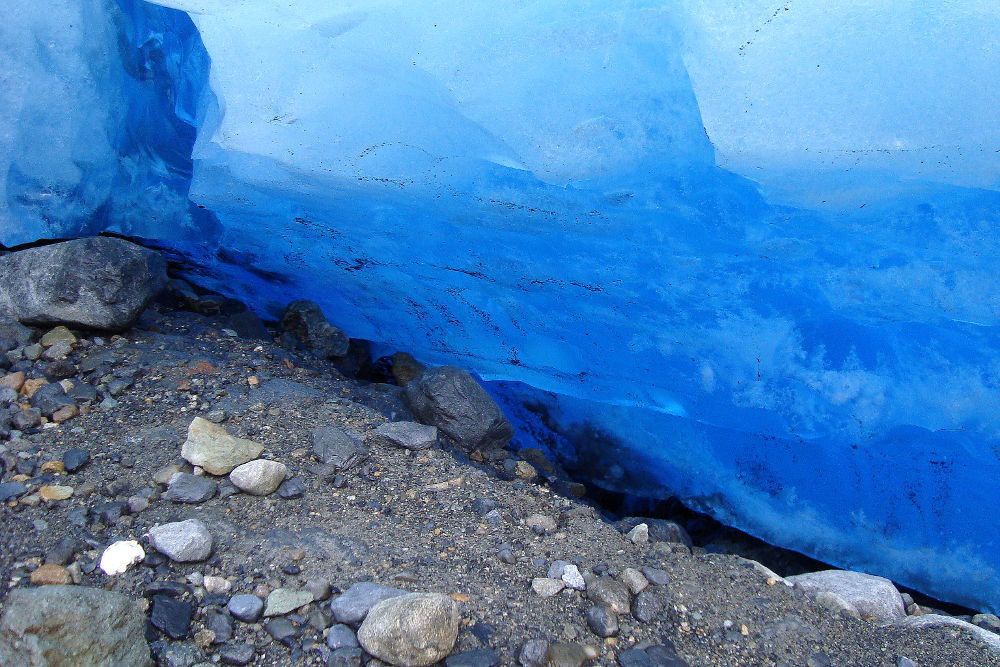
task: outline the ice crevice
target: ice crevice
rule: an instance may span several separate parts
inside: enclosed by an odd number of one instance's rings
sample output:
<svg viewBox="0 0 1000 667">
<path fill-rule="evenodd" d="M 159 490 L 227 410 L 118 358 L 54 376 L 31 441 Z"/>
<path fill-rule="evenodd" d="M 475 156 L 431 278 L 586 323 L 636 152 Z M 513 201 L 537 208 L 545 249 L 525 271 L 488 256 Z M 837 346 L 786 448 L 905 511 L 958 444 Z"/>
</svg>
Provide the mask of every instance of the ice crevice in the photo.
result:
<svg viewBox="0 0 1000 667">
<path fill-rule="evenodd" d="M 4 70 L 0 94 L 0 242 L 8 245 L 109 231 L 140 238 L 169 252 L 194 280 L 275 315 L 292 298 L 312 298 L 344 330 L 434 363 L 457 363 L 477 371 L 516 420 L 523 444 L 557 426 L 550 448 L 606 487 L 633 493 L 673 495 L 759 537 L 839 565 L 880 574 L 950 601 L 995 611 L 1000 607 L 1000 538 L 990 517 L 1000 470 L 1000 288 L 996 271 L 1000 128 L 994 119 L 999 51 L 980 47 L 996 41 L 1000 10 L 973 0 L 917 8 L 848 0 L 779 12 L 763 0 L 728 10 L 709 0 L 538 0 L 498 10 L 482 3 L 237 0 L 54 0 L 43 9 L 15 0 L 0 34 Z"/>
</svg>

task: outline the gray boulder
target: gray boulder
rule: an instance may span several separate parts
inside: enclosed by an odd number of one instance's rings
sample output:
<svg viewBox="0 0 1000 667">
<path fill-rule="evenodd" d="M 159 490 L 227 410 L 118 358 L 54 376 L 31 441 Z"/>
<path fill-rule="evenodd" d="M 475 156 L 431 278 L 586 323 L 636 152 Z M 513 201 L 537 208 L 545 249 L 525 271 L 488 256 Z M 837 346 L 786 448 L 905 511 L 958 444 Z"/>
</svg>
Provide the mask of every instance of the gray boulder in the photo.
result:
<svg viewBox="0 0 1000 667">
<path fill-rule="evenodd" d="M 292 335 L 304 346 L 315 351 L 323 358 L 332 359 L 343 357 L 348 353 L 350 340 L 344 332 L 329 323 L 318 304 L 308 300 L 297 300 L 287 306 L 281 320 L 281 328 Z"/>
<path fill-rule="evenodd" d="M 12 590 L 6 600 L 4 612 L 0 619 L 0 665 L 42 666 L 87 665 L 107 667 L 144 667 L 152 664 L 144 634 L 145 616 L 136 603 L 121 594 L 89 587 L 52 585 L 38 588 Z"/>
<path fill-rule="evenodd" d="M 891 624 L 906 617 L 905 607 L 901 596 L 891 581 L 882 577 L 844 570 L 828 570 L 787 577 L 786 581 L 813 595 L 823 592 L 834 593 L 851 606 L 865 619 L 880 624 Z"/>
<path fill-rule="evenodd" d="M 370 654 L 390 664 L 399 667 L 427 667 L 447 657 L 455 647 L 461 619 L 457 603 L 447 596 L 433 593 L 412 593 L 379 602 L 370 610 L 358 633 L 358 639 L 362 647 Z"/>
<path fill-rule="evenodd" d="M 71 327 L 117 331 L 128 328 L 166 285 L 166 265 L 162 255 L 121 239 L 96 237 L 70 241 L 19 251 L 0 257 L 0 318 L 5 313 L 24 324 L 38 326 L 65 325 Z"/>
<path fill-rule="evenodd" d="M 495 449 L 504 447 L 513 436 L 514 430 L 498 406 L 473 377 L 465 370 L 451 366 L 443 366 L 426 370 L 406 385 L 404 395 L 408 406 L 420 422 L 435 426 L 466 449 Z"/>
</svg>

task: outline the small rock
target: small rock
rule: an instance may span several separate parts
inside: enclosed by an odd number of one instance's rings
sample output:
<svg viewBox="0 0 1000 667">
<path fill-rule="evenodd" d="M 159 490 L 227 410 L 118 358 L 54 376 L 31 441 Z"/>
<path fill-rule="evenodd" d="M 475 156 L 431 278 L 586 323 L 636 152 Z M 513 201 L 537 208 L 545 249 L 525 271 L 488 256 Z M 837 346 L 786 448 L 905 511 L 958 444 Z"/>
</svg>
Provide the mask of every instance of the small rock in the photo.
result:
<svg viewBox="0 0 1000 667">
<path fill-rule="evenodd" d="M 319 601 L 326 600 L 330 595 L 331 591 L 330 584 L 324 579 L 311 579 L 306 582 L 305 589 L 311 593 L 313 597 L 313 601 Z"/>
<path fill-rule="evenodd" d="M 196 416 L 189 426 L 188 435 L 181 452 L 182 457 L 193 465 L 201 467 L 212 475 L 226 475 L 238 466 L 256 459 L 263 451 L 263 446 L 253 441 L 231 436 L 223 427 Z"/>
<path fill-rule="evenodd" d="M 560 579 L 556 579 L 544 577 L 537 577 L 532 580 L 531 585 L 533 591 L 540 597 L 545 598 L 551 597 L 562 591 L 565 587 L 565 583 Z"/>
<path fill-rule="evenodd" d="M 651 585 L 664 586 L 670 583 L 670 576 L 665 570 L 649 567 L 644 567 L 641 571 Z"/>
<path fill-rule="evenodd" d="M 534 639 L 526 642 L 522 648 L 518 655 L 518 662 L 523 667 L 543 667 L 547 664 L 548 656 L 549 642 L 542 639 Z"/>
<path fill-rule="evenodd" d="M 371 608 L 376 604 L 382 601 L 406 594 L 405 591 L 370 582 L 361 582 L 354 585 L 330 603 L 330 609 L 335 619 L 340 623 L 355 625 L 363 621 Z"/>
<path fill-rule="evenodd" d="M 977 614 L 972 617 L 972 623 L 979 627 L 994 633 L 1000 634 L 1000 618 L 993 614 L 984 613 L 982 614 Z"/>
<path fill-rule="evenodd" d="M 187 637 L 190 631 L 190 626 L 194 610 L 192 603 L 184 601 L 165 595 L 154 595 L 152 610 L 150 617 L 151 624 L 172 639 L 181 639 Z"/>
<path fill-rule="evenodd" d="M 412 593 L 381 601 L 370 610 L 358 633 L 359 642 L 369 654 L 398 667 L 426 667 L 447 657 L 455 647 L 461 619 L 457 603 L 447 596 L 433 593 Z"/>
<path fill-rule="evenodd" d="M 916 663 L 908 658 L 903 656 L 898 656 L 896 662 L 896 667 L 917 667 Z"/>
<path fill-rule="evenodd" d="M 491 499 L 485 498 L 475 498 L 471 504 L 471 509 L 477 516 L 482 518 L 497 508 L 497 503 Z"/>
<path fill-rule="evenodd" d="M 264 608 L 264 601 L 260 598 L 254 595 L 246 594 L 232 596 L 227 606 L 229 613 L 234 617 L 241 621 L 248 623 L 255 623 L 261 618 Z"/>
<path fill-rule="evenodd" d="M 568 588 L 580 591 L 586 591 L 586 583 L 584 578 L 575 564 L 570 564 L 565 567 L 561 578 Z"/>
<path fill-rule="evenodd" d="M 288 618 L 273 618 L 264 624 L 265 629 L 269 635 L 277 641 L 285 644 L 291 646 L 291 641 L 295 639 L 298 634 L 298 630 Z"/>
<path fill-rule="evenodd" d="M 214 497 L 218 489 L 218 485 L 212 480 L 203 476 L 197 476 L 186 473 L 178 472 L 171 477 L 167 491 L 163 494 L 162 498 L 179 503 L 188 503 L 192 504 L 204 502 Z"/>
<path fill-rule="evenodd" d="M 551 667 L 579 667 L 593 660 L 598 656 L 594 649 L 574 643 L 553 643 L 549 645 L 547 655 L 547 664 Z"/>
<path fill-rule="evenodd" d="M 532 514 L 526 518 L 525 523 L 528 527 L 533 529 L 537 527 L 547 533 L 550 533 L 555 531 L 557 527 L 557 523 L 552 517 L 539 514 Z"/>
<path fill-rule="evenodd" d="M 24 495 L 28 490 L 26 485 L 22 482 L 8 482 L 0 484 L 0 502 L 4 502 Z"/>
<path fill-rule="evenodd" d="M 0 378 L 0 388 L 9 388 L 19 393 L 26 379 L 26 376 L 24 372 L 19 371 L 17 372 L 10 373 Z"/>
<path fill-rule="evenodd" d="M 648 525 L 644 523 L 640 523 L 629 531 L 626 536 L 631 542 L 637 545 L 640 545 L 649 543 L 649 529 Z"/>
<path fill-rule="evenodd" d="M 633 568 L 627 568 L 622 571 L 620 577 L 621 581 L 625 584 L 633 595 L 636 595 L 644 590 L 649 586 L 649 582 L 641 572 Z"/>
<path fill-rule="evenodd" d="M 402 421 L 398 422 L 388 422 L 381 425 L 374 431 L 374 436 L 380 441 L 388 445 L 396 446 L 415 451 L 427 449 L 437 443 L 438 437 L 437 427 L 411 422 Z"/>
<path fill-rule="evenodd" d="M 206 658 L 204 652 L 197 647 L 187 643 L 167 643 L 162 641 L 157 644 L 161 646 L 160 651 L 156 651 L 157 663 L 160 667 L 194 667 L 202 665 Z"/>
<path fill-rule="evenodd" d="M 316 458 L 321 463 L 334 466 L 336 470 L 345 471 L 359 464 L 367 458 L 368 451 L 359 438 L 353 434 L 337 427 L 331 426 L 319 426 L 312 431 L 313 451 Z"/>
<path fill-rule="evenodd" d="M 522 460 L 523 461 L 517 461 L 515 465 L 515 474 L 518 478 L 528 480 L 534 479 L 537 475 L 537 471 L 534 466 L 527 462 Z"/>
<path fill-rule="evenodd" d="M 264 617 L 271 617 L 284 615 L 289 613 L 312 602 L 313 598 L 312 593 L 307 590 L 297 590 L 280 588 L 273 591 L 268 595 L 264 612 Z"/>
<path fill-rule="evenodd" d="M 494 667 L 500 663 L 500 656 L 494 651 L 490 649 L 477 649 L 448 657 L 445 661 L 446 667 Z"/>
<path fill-rule="evenodd" d="M 631 612 L 634 618 L 643 623 L 650 623 L 658 616 L 662 613 L 666 605 L 665 597 L 662 594 L 651 589 L 647 589 L 638 594 L 632 604 L 632 608 Z"/>
<path fill-rule="evenodd" d="M 327 667 L 361 667 L 363 651 L 359 648 L 342 648 L 334 651 L 330 656 L 327 662 Z M 366 663 L 371 667 L 378 667 L 385 664 L 376 659 L 372 658 Z"/>
<path fill-rule="evenodd" d="M 293 336 L 305 347 L 315 351 L 324 359 L 335 359 L 345 356 L 349 350 L 350 339 L 344 332 L 329 323 L 318 304 L 308 300 L 299 300 L 289 303 L 281 318 L 281 328 Z"/>
<path fill-rule="evenodd" d="M 253 646 L 246 644 L 239 644 L 235 645 L 227 645 L 220 648 L 218 654 L 222 663 L 228 665 L 246 665 L 253 661 L 255 657 L 255 650 Z"/>
<path fill-rule="evenodd" d="M 305 483 L 300 478 L 294 478 L 290 479 L 286 479 L 278 488 L 277 492 L 280 497 L 286 499 L 293 499 L 302 497 L 305 493 L 306 489 Z"/>
<path fill-rule="evenodd" d="M 100 560 L 100 568 L 106 575 L 113 576 L 123 574 L 133 565 L 143 560 L 145 556 L 145 551 L 137 541 L 131 540 L 122 540 L 112 544 L 104 550 Z"/>
<path fill-rule="evenodd" d="M 631 596 L 624 584 L 609 577 L 599 577 L 588 583 L 587 592 L 587 597 L 598 605 L 602 605 L 619 614 L 629 614 L 631 607 Z"/>
<path fill-rule="evenodd" d="M 51 563 L 40 566 L 31 573 L 30 578 L 31 583 L 38 585 L 70 585 L 72 582 L 72 578 L 68 570 L 60 565 Z"/>
<path fill-rule="evenodd" d="M 232 586 L 230 581 L 223 577 L 209 575 L 204 577 L 202 584 L 208 594 L 226 594 L 231 590 Z"/>
<path fill-rule="evenodd" d="M 43 347 L 48 348 L 61 341 L 65 341 L 72 344 L 77 342 L 77 338 L 69 329 L 64 326 L 57 326 L 50 330 L 42 336 L 39 342 Z"/>
<path fill-rule="evenodd" d="M 211 643 L 216 644 L 224 643 L 230 640 L 233 634 L 233 623 L 232 619 L 228 614 L 216 611 L 208 611 L 205 616 L 205 627 L 213 633 Z"/>
<path fill-rule="evenodd" d="M 606 607 L 602 605 L 595 605 L 589 609 L 586 615 L 586 619 L 588 626 L 595 635 L 604 638 L 611 637 L 617 635 L 619 631 L 619 623 L 617 615 Z"/>
<path fill-rule="evenodd" d="M 57 485 L 47 485 L 39 488 L 39 494 L 43 500 L 50 501 L 60 501 L 69 499 L 73 494 L 73 488 L 69 486 Z"/>
<path fill-rule="evenodd" d="M 335 650 L 343 648 L 358 648 L 360 645 L 354 632 L 349 626 L 342 624 L 337 624 L 330 627 L 326 640 L 326 644 L 331 650 Z"/>
<path fill-rule="evenodd" d="M 165 524 L 152 528 L 149 532 L 150 543 L 155 549 L 175 562 L 197 562 L 207 559 L 211 553 L 213 544 L 212 537 L 204 523 L 197 519 L 189 519 L 184 521 Z"/>
<path fill-rule="evenodd" d="M 65 471 L 65 467 L 62 461 L 57 461 L 53 460 L 44 462 L 40 467 L 40 472 L 44 474 L 60 474 Z"/>
</svg>

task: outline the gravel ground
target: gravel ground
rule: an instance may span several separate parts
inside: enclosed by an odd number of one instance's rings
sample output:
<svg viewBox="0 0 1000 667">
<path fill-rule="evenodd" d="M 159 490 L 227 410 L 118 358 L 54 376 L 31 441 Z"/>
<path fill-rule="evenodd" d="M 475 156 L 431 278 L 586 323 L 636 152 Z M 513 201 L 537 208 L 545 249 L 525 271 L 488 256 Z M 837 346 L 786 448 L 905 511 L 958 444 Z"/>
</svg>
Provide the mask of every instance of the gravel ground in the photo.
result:
<svg viewBox="0 0 1000 667">
<path fill-rule="evenodd" d="M 330 585 L 334 597 L 357 582 L 372 581 L 406 590 L 444 593 L 459 601 L 463 620 L 455 653 L 486 647 L 496 651 L 502 664 L 517 664 L 520 647 L 533 638 L 592 646 L 600 665 L 616 665 L 620 653 L 635 646 L 671 644 L 689 665 L 780 665 L 895 666 L 902 655 L 919 665 L 1000 666 L 1000 660 L 964 631 L 938 628 L 915 630 L 878 626 L 828 610 L 735 556 L 706 554 L 671 543 L 634 544 L 588 502 L 558 495 L 544 483 L 498 474 L 510 452 L 475 462 L 445 442 L 425 451 L 411 451 L 383 444 L 370 434 L 391 415 L 406 417 L 393 387 L 366 384 L 344 377 L 332 366 L 267 342 L 234 337 L 223 321 L 189 312 L 153 309 L 123 337 L 83 338 L 70 358 L 79 368 L 96 368 L 82 378 L 106 388 L 118 379 L 115 397 L 62 424 L 28 430 L 21 439 L 3 443 L 10 468 L 1 481 L 23 478 L 29 493 L 3 503 L 0 534 L 0 597 L 15 587 L 31 586 L 30 575 L 71 537 L 77 542 L 66 563 L 82 585 L 107 588 L 142 600 L 155 582 L 172 581 L 187 585 L 178 598 L 197 603 L 188 638 L 173 642 L 150 632 L 156 650 L 198 642 L 201 659 L 218 662 L 220 648 L 202 631 L 211 610 L 223 610 L 229 595 L 312 586 L 323 599 L 322 582 Z M 175 503 L 160 497 L 165 488 L 153 478 L 168 465 L 191 472 L 179 452 L 195 415 L 219 422 L 230 434 L 264 444 L 264 457 L 284 463 L 305 489 L 301 498 L 239 494 L 224 478 L 217 478 L 222 493 L 200 504 Z M 583 592 L 567 589 L 549 598 L 539 597 L 530 586 L 556 560 L 569 561 L 581 570 L 620 576 L 627 567 L 664 569 L 668 582 L 647 588 L 654 615 L 646 624 L 622 613 L 618 636 L 602 639 L 588 628 L 587 611 L 594 605 Z M 113 578 L 95 566 L 103 550 L 116 540 L 140 539 L 155 525 L 197 517 L 208 526 L 215 543 L 213 555 L 205 562 L 178 564 L 154 556 Z M 279 643 L 258 623 L 234 622 L 231 643 L 252 645 L 255 665 L 326 665 L 330 655 L 323 638 L 331 617 L 320 599 L 289 615 L 297 636 Z M 368 457 L 349 470 L 339 472 L 313 459 L 312 430 L 321 425 L 355 430 L 370 448 Z M 46 472 L 72 447 L 89 451 L 91 461 L 74 473 Z M 32 491 L 45 484 L 72 486 L 74 495 L 62 501 L 39 501 Z M 226 577 L 232 590 L 210 595 L 201 584 L 206 576 Z M 556 525 L 548 531 L 529 527 L 528 517 L 548 516 Z M 494 502 L 499 514 L 483 519 L 482 498 Z"/>
</svg>

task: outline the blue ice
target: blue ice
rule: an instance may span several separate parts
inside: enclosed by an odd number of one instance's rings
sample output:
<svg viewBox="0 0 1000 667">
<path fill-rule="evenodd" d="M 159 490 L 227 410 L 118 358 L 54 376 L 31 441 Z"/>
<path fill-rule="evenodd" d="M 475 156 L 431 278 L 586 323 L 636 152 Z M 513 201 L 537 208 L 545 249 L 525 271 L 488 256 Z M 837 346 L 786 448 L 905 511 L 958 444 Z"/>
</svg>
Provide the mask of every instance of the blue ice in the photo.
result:
<svg viewBox="0 0 1000 667">
<path fill-rule="evenodd" d="M 1 31 L 0 241 L 8 244 L 108 230 L 151 240 L 183 260 L 192 276 L 273 315 L 292 298 L 313 298 L 350 334 L 410 351 L 427 362 L 457 363 L 478 371 L 515 412 L 523 400 L 542 400 L 567 430 L 587 423 L 606 434 L 605 455 L 637 463 L 606 483 L 628 491 L 675 495 L 753 534 L 836 564 L 878 573 L 952 601 L 1000 610 L 1000 538 L 991 517 L 1000 470 L 1000 285 L 995 276 L 1000 255 L 1000 126 L 994 119 L 1000 84 L 1000 7 L 975 0 L 923 3 L 848 0 L 814 3 L 618 0 L 542 0 L 514 3 L 277 0 L 54 0 L 44 8 L 16 0 Z M 579 454 L 602 462 L 600 447 Z"/>
</svg>

